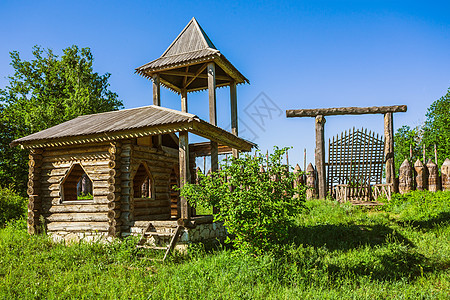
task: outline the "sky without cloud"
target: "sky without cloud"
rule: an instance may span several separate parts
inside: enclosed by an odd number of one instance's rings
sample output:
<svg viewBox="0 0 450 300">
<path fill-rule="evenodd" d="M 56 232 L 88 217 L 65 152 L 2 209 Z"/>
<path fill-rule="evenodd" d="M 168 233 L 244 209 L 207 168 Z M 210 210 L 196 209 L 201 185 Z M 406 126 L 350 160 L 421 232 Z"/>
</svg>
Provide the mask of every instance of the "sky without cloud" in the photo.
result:
<svg viewBox="0 0 450 300">
<path fill-rule="evenodd" d="M 151 82 L 134 73 L 135 68 L 159 57 L 191 19 L 195 17 L 216 46 L 250 81 L 250 85 L 238 86 L 239 126 L 243 136 L 256 142 L 264 152 L 274 146 L 292 146 L 290 160 L 303 166 L 303 149 L 307 147 L 308 161 L 313 161 L 314 141 L 314 121 L 310 118 L 285 119 L 285 109 L 354 106 L 408 105 L 408 112 L 394 115 L 394 128 L 404 125 L 416 126 L 424 122 L 426 110 L 432 102 L 445 94 L 450 85 L 450 1 L 241 1 L 235 2 L 215 1 L 17 1 L 1 0 L 0 8 L 0 89 L 8 83 L 6 77 L 12 74 L 9 51 L 18 50 L 23 59 L 30 59 L 33 44 L 50 48 L 60 55 L 62 49 L 74 44 L 80 47 L 90 47 L 95 58 L 94 70 L 100 73 L 111 73 L 111 90 L 117 92 L 127 108 L 152 104 Z M 328 138 L 354 126 L 383 134 L 383 117 L 378 115 L 328 117 L 325 129 Z M 207 92 L 188 94 L 189 111 L 208 121 Z M 229 88 L 221 88 L 217 94 L 219 127 L 229 127 Z M 180 109 L 180 97 L 164 89 L 161 100 L 163 106 Z"/>
</svg>

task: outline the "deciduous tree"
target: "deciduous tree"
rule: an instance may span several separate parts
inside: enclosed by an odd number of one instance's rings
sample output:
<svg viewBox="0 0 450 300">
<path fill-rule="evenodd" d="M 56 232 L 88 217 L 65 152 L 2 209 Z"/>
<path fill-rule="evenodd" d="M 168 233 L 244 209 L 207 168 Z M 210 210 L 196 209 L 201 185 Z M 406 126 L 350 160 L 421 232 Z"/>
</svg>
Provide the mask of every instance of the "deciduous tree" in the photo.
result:
<svg viewBox="0 0 450 300">
<path fill-rule="evenodd" d="M 31 61 L 22 60 L 17 51 L 10 52 L 11 64 L 14 69 L 14 74 L 8 77 L 10 83 L 0 92 L 0 185 L 13 185 L 19 192 L 24 193 L 26 189 L 27 159 L 27 152 L 17 148 L 10 148 L 9 143 L 17 138 L 34 133 L 81 115 L 116 110 L 123 106 L 116 93 L 109 90 L 109 73 L 101 75 L 93 71 L 93 57 L 90 49 L 73 46 L 64 49 L 61 57 L 56 56 L 51 49 L 45 50 L 35 45 L 32 52 L 34 57 Z"/>
</svg>

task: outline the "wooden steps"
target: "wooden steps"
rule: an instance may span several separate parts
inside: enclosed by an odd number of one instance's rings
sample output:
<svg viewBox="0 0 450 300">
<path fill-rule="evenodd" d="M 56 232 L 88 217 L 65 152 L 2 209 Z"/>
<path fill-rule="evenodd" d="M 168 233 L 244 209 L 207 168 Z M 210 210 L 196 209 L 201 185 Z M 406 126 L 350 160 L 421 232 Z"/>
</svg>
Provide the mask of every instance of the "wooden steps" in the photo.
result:
<svg viewBox="0 0 450 300">
<path fill-rule="evenodd" d="M 171 232 L 162 232 L 157 230 L 159 226 L 155 227 L 151 221 L 146 228 L 142 233 L 141 238 L 138 243 L 137 248 L 149 249 L 158 250 L 166 250 L 164 257 L 162 261 L 164 261 L 167 257 L 173 250 L 182 232 L 183 226 L 176 225 L 175 230 L 172 230 L 174 226 L 170 226 Z M 171 241 L 164 246 L 160 245 L 165 243 L 168 239 Z M 160 229 L 166 230 L 169 229 L 163 226 L 159 228 Z"/>
</svg>

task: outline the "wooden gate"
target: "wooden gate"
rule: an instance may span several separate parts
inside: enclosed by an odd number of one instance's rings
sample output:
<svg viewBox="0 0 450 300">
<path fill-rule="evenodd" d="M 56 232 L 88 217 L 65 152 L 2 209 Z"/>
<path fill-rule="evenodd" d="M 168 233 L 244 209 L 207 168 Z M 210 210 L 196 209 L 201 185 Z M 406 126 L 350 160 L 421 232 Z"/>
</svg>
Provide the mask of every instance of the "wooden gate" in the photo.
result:
<svg viewBox="0 0 450 300">
<path fill-rule="evenodd" d="M 383 137 L 371 132 L 367 133 L 367 129 L 356 130 L 354 128 L 348 131 L 342 132 L 340 138 L 339 135 L 329 140 L 329 153 L 327 167 L 327 179 L 328 189 L 334 198 L 341 200 L 367 200 L 372 199 L 372 195 L 371 186 L 375 184 L 381 184 L 384 159 L 384 144 Z"/>
</svg>

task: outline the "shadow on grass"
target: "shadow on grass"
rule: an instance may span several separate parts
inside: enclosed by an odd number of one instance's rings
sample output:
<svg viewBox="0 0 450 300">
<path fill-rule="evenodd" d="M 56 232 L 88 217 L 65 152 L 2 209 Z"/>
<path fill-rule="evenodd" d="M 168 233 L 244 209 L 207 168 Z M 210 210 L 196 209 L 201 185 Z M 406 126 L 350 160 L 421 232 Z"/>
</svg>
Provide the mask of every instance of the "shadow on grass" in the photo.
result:
<svg viewBox="0 0 450 300">
<path fill-rule="evenodd" d="M 441 213 L 434 217 L 427 220 L 417 220 L 399 221 L 398 224 L 404 227 L 407 226 L 411 226 L 420 229 L 426 229 L 424 230 L 431 229 L 441 226 L 450 225 L 450 212 L 441 212 Z"/>
<path fill-rule="evenodd" d="M 328 265 L 328 273 L 335 278 L 341 278 L 344 276 L 360 277 L 364 276 L 369 277 L 374 280 L 385 281 L 389 281 L 403 279 L 413 280 L 427 273 L 433 272 L 437 269 L 442 269 L 442 266 L 431 266 L 424 256 L 422 254 L 409 250 L 408 249 L 396 249 L 391 249 L 388 253 L 380 254 L 374 254 L 373 262 L 369 263 L 363 263 L 351 266 L 347 265 L 337 266 L 339 265 Z"/>
<path fill-rule="evenodd" d="M 411 242 L 399 233 L 389 227 L 382 225 L 375 225 L 371 226 L 365 225 L 353 225 L 337 224 L 335 225 L 323 225 L 300 227 L 293 227 L 290 231 L 290 240 L 298 245 L 300 244 L 309 245 L 317 248 L 320 247 L 324 247 L 330 250 L 349 250 L 357 248 L 364 245 L 372 246 L 386 244 L 395 241 L 410 246 L 414 246 Z"/>
</svg>

